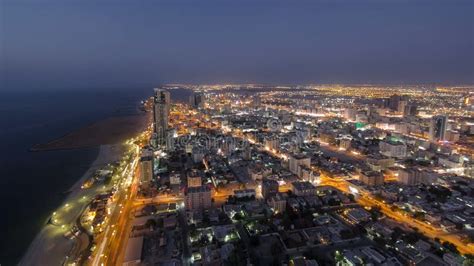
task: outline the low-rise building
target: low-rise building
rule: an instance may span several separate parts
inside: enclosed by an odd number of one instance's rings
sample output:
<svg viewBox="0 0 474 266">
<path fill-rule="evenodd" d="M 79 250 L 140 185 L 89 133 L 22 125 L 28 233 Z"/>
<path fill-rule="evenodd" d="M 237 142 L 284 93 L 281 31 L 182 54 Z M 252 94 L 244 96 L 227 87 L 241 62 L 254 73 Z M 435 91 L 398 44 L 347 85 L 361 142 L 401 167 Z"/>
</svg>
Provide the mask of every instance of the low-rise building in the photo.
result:
<svg viewBox="0 0 474 266">
<path fill-rule="evenodd" d="M 381 141 L 379 144 L 380 153 L 388 157 L 401 158 L 405 158 L 406 156 L 407 150 L 407 146 L 403 143 L 398 141 L 386 140 L 385 141 Z"/>
<path fill-rule="evenodd" d="M 237 198 L 251 197 L 255 197 L 256 195 L 256 193 L 254 189 L 243 189 L 241 190 L 234 190 L 234 196 Z"/>
<path fill-rule="evenodd" d="M 298 181 L 292 183 L 292 192 L 297 196 L 308 196 L 315 195 L 316 193 L 316 189 L 314 185 L 307 181 Z"/>
<path fill-rule="evenodd" d="M 419 170 L 413 169 L 400 169 L 398 172 L 398 181 L 403 184 L 406 185 L 416 185 L 420 183 L 421 183 L 421 173 Z"/>
<path fill-rule="evenodd" d="M 361 222 L 370 220 L 371 216 L 368 212 L 361 208 L 353 208 L 355 209 L 350 209 L 344 212 L 344 213 L 349 220 L 353 223 L 356 224 Z"/>
<path fill-rule="evenodd" d="M 372 186 L 383 185 L 384 183 L 384 177 L 381 173 L 372 171 L 370 172 L 364 172 L 359 175 L 359 180 L 363 183 L 368 186 Z"/>
<path fill-rule="evenodd" d="M 190 187 L 200 187 L 202 184 L 202 172 L 200 172 L 196 170 L 193 170 L 187 173 L 187 186 Z"/>
<path fill-rule="evenodd" d="M 372 171 L 381 171 L 389 168 L 395 165 L 395 159 L 393 158 L 391 158 L 378 154 L 378 156 L 372 156 L 367 159 L 367 163 L 369 167 L 370 167 Z"/>
<path fill-rule="evenodd" d="M 264 179 L 262 182 L 262 194 L 263 198 L 267 199 L 272 196 L 276 195 L 278 193 L 279 185 L 277 181 L 276 180 L 268 179 Z"/>
<path fill-rule="evenodd" d="M 311 164 L 311 160 L 310 157 L 300 154 L 295 154 L 290 156 L 289 161 L 289 170 L 294 174 L 300 177 L 301 177 L 302 173 L 302 167 L 310 168 Z"/>
<path fill-rule="evenodd" d="M 123 261 L 123 265 L 126 266 L 138 265 L 141 263 L 142 259 L 142 252 L 144 240 L 144 236 L 141 236 L 137 237 L 129 238 L 127 244 L 125 252 L 125 256 Z"/>
<path fill-rule="evenodd" d="M 286 199 L 282 194 L 278 193 L 277 194 L 270 196 L 268 200 L 267 199 L 267 204 L 268 204 L 270 208 L 272 208 L 274 212 L 279 213 L 281 213 L 285 211 L 286 209 Z"/>
<path fill-rule="evenodd" d="M 351 144 L 352 140 L 349 138 L 342 138 L 340 139 L 339 140 L 339 148 L 345 150 L 349 150 L 351 148 Z"/>
<path fill-rule="evenodd" d="M 142 155 L 140 159 L 140 171 L 141 181 L 144 182 L 150 182 L 153 178 L 153 154 L 151 150 L 145 149 L 142 151 Z"/>
<path fill-rule="evenodd" d="M 192 210 L 198 210 L 207 209 L 211 207 L 212 203 L 211 194 L 211 190 L 206 186 L 202 186 L 198 187 L 189 187 L 186 194 L 185 199 L 185 205 L 187 209 Z"/>
</svg>

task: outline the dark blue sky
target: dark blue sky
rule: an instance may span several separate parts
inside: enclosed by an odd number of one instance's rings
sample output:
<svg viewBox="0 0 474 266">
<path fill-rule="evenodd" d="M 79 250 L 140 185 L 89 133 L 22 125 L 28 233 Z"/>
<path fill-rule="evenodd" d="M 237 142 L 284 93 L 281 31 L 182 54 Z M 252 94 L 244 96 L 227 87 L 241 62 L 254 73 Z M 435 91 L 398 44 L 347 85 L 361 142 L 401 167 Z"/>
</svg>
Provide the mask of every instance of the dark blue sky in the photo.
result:
<svg viewBox="0 0 474 266">
<path fill-rule="evenodd" d="M 474 1 L 440 0 L 307 0 L 168 0 L 0 0 L 1 46 L 0 70 L 3 87 L 11 89 L 30 89 L 53 88 L 73 89 L 82 88 L 152 86 L 165 82 L 194 82 L 207 83 L 220 82 L 311 83 L 411 83 L 430 82 L 453 83 L 474 83 Z"/>
</svg>

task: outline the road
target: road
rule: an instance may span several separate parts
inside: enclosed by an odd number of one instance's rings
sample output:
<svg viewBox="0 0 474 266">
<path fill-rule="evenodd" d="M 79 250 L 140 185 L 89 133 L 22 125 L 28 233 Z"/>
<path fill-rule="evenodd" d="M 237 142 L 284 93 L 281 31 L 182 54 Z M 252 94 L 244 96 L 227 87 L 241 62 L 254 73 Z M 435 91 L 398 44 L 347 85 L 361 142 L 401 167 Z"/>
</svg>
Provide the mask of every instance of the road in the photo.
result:
<svg viewBox="0 0 474 266">
<path fill-rule="evenodd" d="M 125 249 L 128 239 L 128 235 L 131 229 L 132 211 L 150 203 L 178 203 L 183 201 L 183 197 L 179 197 L 168 195 L 161 195 L 149 200 L 136 200 L 136 195 L 138 187 L 138 172 L 136 168 L 136 163 L 138 159 L 138 151 L 137 156 L 131 165 L 131 169 L 129 173 L 129 187 L 120 189 L 117 202 L 117 206 L 110 217 L 109 224 L 99 242 L 97 251 L 94 258 L 92 265 L 117 265 L 122 263 Z M 374 198 L 369 194 L 364 192 L 360 192 L 357 198 L 357 202 L 362 206 L 369 207 L 379 206 L 382 212 L 388 217 L 417 229 L 426 236 L 433 238 L 438 238 L 443 241 L 449 241 L 455 245 L 461 253 L 471 253 L 474 248 L 471 244 L 465 244 L 456 235 L 447 233 L 439 228 L 424 223 L 395 210 L 392 210 L 390 205 L 379 201 Z M 323 172 L 320 185 L 331 186 L 348 193 L 352 193 L 349 189 L 350 183 L 342 179 L 336 178 L 329 178 Z M 265 148 L 260 144 L 258 144 L 252 139 L 234 132 L 233 137 L 245 139 L 260 151 L 265 152 L 281 160 L 288 160 L 288 156 L 279 152 Z M 225 202 L 228 196 L 233 195 L 232 191 L 224 190 L 213 193 L 214 204 L 219 205 Z M 357 154 L 353 154 L 346 151 L 341 151 L 331 146 L 325 146 L 324 148 L 333 152 L 344 155 L 353 160 L 363 160 L 365 156 Z M 280 191 L 286 191 L 291 188 L 288 183 L 280 188 Z M 179 222 L 183 227 L 183 221 Z M 182 236 L 186 238 L 186 232 Z"/>
<path fill-rule="evenodd" d="M 338 157 L 343 161 L 350 163 L 356 163 L 367 160 L 367 156 L 366 156 L 355 151 L 350 151 L 342 149 L 334 145 L 328 144 L 330 143 L 321 142 L 320 140 L 316 140 L 320 145 L 320 149 L 326 154 L 330 156 Z"/>
<path fill-rule="evenodd" d="M 128 232 L 126 229 L 130 219 L 129 218 L 130 212 L 132 208 L 134 198 L 137 192 L 139 181 L 137 168 L 139 156 L 138 147 L 135 157 L 129 166 L 128 171 L 124 171 L 122 179 L 126 178 L 126 181 L 122 183 L 116 193 L 117 200 L 109 218 L 108 224 L 105 229 L 104 232 L 97 240 L 98 245 L 91 264 L 95 266 L 98 265 L 116 265 L 117 253 L 121 248 L 126 237 L 124 237 Z"/>
<path fill-rule="evenodd" d="M 110 189 L 111 185 L 94 184 L 93 186 L 87 189 L 81 189 L 81 185 L 94 174 L 95 171 L 102 168 L 109 163 L 119 160 L 122 156 L 123 152 L 121 143 L 120 145 L 105 145 L 101 146 L 99 154 L 96 160 L 92 163 L 90 168 L 76 183 L 71 189 L 69 194 L 60 207 L 56 209 L 50 218 L 50 222 L 43 227 L 31 244 L 23 258 L 18 265 L 32 265 L 36 264 L 49 265 L 58 265 L 65 263 L 74 262 L 81 251 L 82 247 L 87 246 L 84 241 L 88 238 L 81 238 L 69 239 L 64 237 L 64 234 L 69 231 L 76 223 L 77 218 L 81 215 L 85 207 L 96 195 L 104 192 Z"/>
<path fill-rule="evenodd" d="M 441 240 L 450 242 L 456 246 L 461 253 L 466 254 L 473 254 L 474 246 L 472 243 L 467 244 L 461 241 L 458 235 L 447 233 L 441 229 L 417 220 L 407 215 L 392 209 L 390 205 L 376 199 L 369 194 L 362 191 L 356 199 L 361 206 L 370 207 L 379 206 L 382 212 L 388 217 L 397 221 L 408 225 L 419 230 L 419 232 L 433 239 L 437 238 Z M 323 176 L 321 176 L 321 185 L 325 185 L 332 186 L 347 193 L 352 193 L 349 189 L 350 183 L 341 179 L 335 179 Z"/>
<path fill-rule="evenodd" d="M 461 241 L 458 235 L 447 233 L 443 230 L 427 224 L 413 218 L 391 209 L 391 206 L 383 202 L 377 200 L 367 193 L 363 193 L 358 197 L 357 201 L 361 206 L 369 207 L 380 206 L 382 213 L 391 218 L 397 221 L 418 229 L 418 231 L 431 238 L 437 238 L 441 240 L 450 242 L 456 246 L 461 253 L 468 254 L 473 254 L 474 246 L 472 243 L 467 244 Z M 320 185 L 325 185 L 332 186 L 347 193 L 352 193 L 349 189 L 350 183 L 342 179 L 336 178 L 329 178 L 323 172 L 321 175 L 321 181 Z M 330 149 L 334 152 L 340 153 L 356 160 L 362 160 L 365 158 L 363 155 L 355 153 L 350 153 L 346 151 L 341 151 L 329 145 L 323 145 L 325 148 Z M 260 151 L 264 151 L 272 155 L 277 158 L 285 160 L 288 158 L 287 155 L 283 154 L 267 149 L 263 149 L 257 145 Z M 254 141 L 247 139 L 252 144 L 256 145 Z M 234 137 L 241 137 L 243 136 L 234 135 Z"/>
</svg>

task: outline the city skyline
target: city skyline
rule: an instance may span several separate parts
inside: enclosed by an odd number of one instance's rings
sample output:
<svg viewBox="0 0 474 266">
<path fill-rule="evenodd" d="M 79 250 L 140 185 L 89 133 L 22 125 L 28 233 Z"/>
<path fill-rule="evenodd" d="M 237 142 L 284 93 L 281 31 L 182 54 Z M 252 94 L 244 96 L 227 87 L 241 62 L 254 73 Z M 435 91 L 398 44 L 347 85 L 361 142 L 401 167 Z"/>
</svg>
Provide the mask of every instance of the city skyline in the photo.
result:
<svg viewBox="0 0 474 266">
<path fill-rule="evenodd" d="M 139 104 L 135 115 L 117 117 L 112 124 L 105 120 L 47 143 L 34 146 L 38 152 L 100 145 L 101 152 L 86 174 L 73 186 L 62 204 L 54 209 L 20 261 L 20 265 L 30 265 L 37 262 L 47 265 L 66 264 L 93 265 L 144 265 L 153 263 L 239 265 L 249 262 L 255 265 L 296 264 L 324 265 L 389 264 L 471 265 L 474 259 L 473 227 L 474 125 L 474 97 L 471 87 L 438 87 L 434 88 L 408 87 L 311 85 L 291 87 L 286 86 L 170 84 L 153 89 Z M 170 101 L 174 96 L 181 95 L 181 101 Z M 158 245 L 160 249 L 149 248 Z"/>
<path fill-rule="evenodd" d="M 474 32 L 472 20 L 473 1 L 416 0 L 412 1 L 275 1 L 199 1 L 143 1 L 139 3 L 132 1 L 36 1 L 24 0 L 20 1 L 1 1 L 2 25 L 0 29 L 2 40 L 0 69 L 2 90 L 16 90 L 111 88 L 153 87 L 164 83 L 281 83 L 297 84 L 320 83 L 373 83 L 396 84 L 429 83 L 464 84 L 474 82 Z"/>
<path fill-rule="evenodd" d="M 400 266 L 405 265 L 474 266 L 474 0 L 0 0 L 0 149 L 0 178 L 1 212 L 0 265 L 78 265 L 82 266 L 123 265 L 168 265 L 183 266 L 220 265 L 352 266 L 361 265 Z"/>
</svg>

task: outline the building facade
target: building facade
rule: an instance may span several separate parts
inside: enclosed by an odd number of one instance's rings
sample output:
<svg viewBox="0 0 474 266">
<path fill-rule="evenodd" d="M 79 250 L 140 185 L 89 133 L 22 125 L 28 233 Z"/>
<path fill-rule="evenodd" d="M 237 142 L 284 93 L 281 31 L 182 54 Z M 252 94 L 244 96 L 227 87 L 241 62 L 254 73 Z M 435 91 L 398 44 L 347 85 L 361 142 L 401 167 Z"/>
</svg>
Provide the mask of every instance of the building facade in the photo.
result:
<svg viewBox="0 0 474 266">
<path fill-rule="evenodd" d="M 430 120 L 429 136 L 430 141 L 434 142 L 438 141 L 442 141 L 446 139 L 447 121 L 447 117 L 445 116 L 439 115 L 441 116 L 436 116 L 432 117 L 431 122 Z"/>
<path fill-rule="evenodd" d="M 278 193 L 279 185 L 277 181 L 276 180 L 264 179 L 262 182 L 262 194 L 263 198 L 267 199 L 272 196 L 276 195 Z"/>
<path fill-rule="evenodd" d="M 200 187 L 202 185 L 202 181 L 200 176 L 188 176 L 187 179 L 187 184 L 188 188 L 191 187 Z"/>
<path fill-rule="evenodd" d="M 407 151 L 407 147 L 404 143 L 400 142 L 390 141 L 381 141 L 379 144 L 380 153 L 388 157 L 399 158 L 405 158 L 406 156 Z"/>
<path fill-rule="evenodd" d="M 377 172 L 366 172 L 360 174 L 359 179 L 361 182 L 368 186 L 372 186 L 383 185 L 384 183 L 384 177 L 381 173 Z"/>
<path fill-rule="evenodd" d="M 185 203 L 186 209 L 191 210 L 201 210 L 210 208 L 212 205 L 211 190 L 206 186 L 202 186 L 198 187 L 189 187 L 186 194 L 185 199 Z"/>
<path fill-rule="evenodd" d="M 154 103 L 153 107 L 154 111 L 154 132 L 156 133 L 157 145 L 164 145 L 166 144 L 168 125 L 169 120 L 170 100 L 170 93 L 163 89 L 155 89 L 154 94 Z"/>
<path fill-rule="evenodd" d="M 301 177 L 302 173 L 302 167 L 310 168 L 311 164 L 311 160 L 310 157 L 309 157 L 299 154 L 295 155 L 291 155 L 289 159 L 289 170 L 294 174 L 300 177 Z"/>
<path fill-rule="evenodd" d="M 281 213 L 285 212 L 286 208 L 286 200 L 283 196 L 282 194 L 278 193 L 274 195 L 273 195 L 267 200 L 267 204 L 268 204 L 270 208 L 272 208 L 275 213 Z"/>
<path fill-rule="evenodd" d="M 309 182 L 307 181 L 304 181 L 300 182 L 293 182 L 292 185 L 292 192 L 297 196 L 312 196 L 316 195 L 316 187 Z"/>
</svg>

